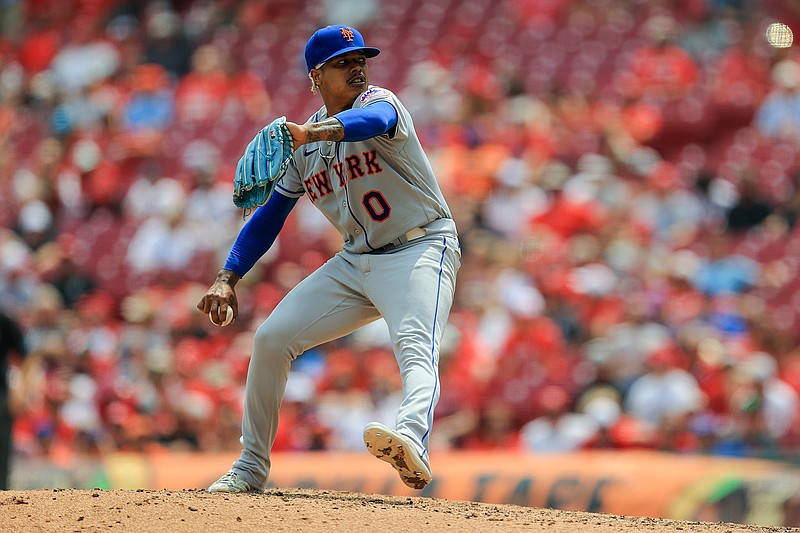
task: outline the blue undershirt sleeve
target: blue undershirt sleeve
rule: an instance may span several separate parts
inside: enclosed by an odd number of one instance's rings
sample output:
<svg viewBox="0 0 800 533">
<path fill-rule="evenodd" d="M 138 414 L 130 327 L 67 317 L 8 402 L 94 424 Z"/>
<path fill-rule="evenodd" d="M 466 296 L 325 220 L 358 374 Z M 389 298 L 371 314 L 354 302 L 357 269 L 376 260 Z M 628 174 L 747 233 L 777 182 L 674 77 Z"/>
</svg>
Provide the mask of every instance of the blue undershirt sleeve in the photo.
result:
<svg viewBox="0 0 800 533">
<path fill-rule="evenodd" d="M 289 214 L 297 202 L 298 198 L 289 198 L 275 191 L 265 205 L 258 207 L 240 232 L 228 256 L 224 268 L 230 270 L 243 277 L 269 249 L 275 241 Z"/>
<path fill-rule="evenodd" d="M 382 135 L 388 132 L 397 125 L 398 116 L 395 107 L 387 101 L 379 101 L 362 108 L 349 109 L 334 115 L 344 126 L 344 141 L 350 142 L 359 141 Z"/>
</svg>

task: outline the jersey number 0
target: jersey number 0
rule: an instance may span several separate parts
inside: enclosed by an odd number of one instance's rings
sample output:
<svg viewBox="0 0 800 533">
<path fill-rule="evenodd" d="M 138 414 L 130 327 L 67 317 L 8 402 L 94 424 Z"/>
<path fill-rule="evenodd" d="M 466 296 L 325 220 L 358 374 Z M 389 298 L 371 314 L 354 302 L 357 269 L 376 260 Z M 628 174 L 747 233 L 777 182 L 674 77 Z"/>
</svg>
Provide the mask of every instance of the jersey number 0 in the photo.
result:
<svg viewBox="0 0 800 533">
<path fill-rule="evenodd" d="M 363 195 L 362 202 L 367 212 L 373 221 L 378 222 L 382 222 L 389 218 L 391 211 L 391 207 L 380 191 L 372 190 Z"/>
</svg>

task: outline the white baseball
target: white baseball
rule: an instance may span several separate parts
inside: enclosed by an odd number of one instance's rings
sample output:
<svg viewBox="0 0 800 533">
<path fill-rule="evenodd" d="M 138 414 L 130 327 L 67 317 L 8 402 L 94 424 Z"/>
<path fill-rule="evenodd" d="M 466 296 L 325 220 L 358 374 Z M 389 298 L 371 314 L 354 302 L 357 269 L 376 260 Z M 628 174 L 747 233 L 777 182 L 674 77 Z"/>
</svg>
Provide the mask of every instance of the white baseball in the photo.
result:
<svg viewBox="0 0 800 533">
<path fill-rule="evenodd" d="M 226 317 L 223 323 L 218 325 L 221 327 L 227 326 L 232 322 L 234 317 L 234 313 L 232 307 L 228 306 L 227 309 Z M 217 325 L 213 320 L 211 312 L 209 312 L 209 320 L 216 325 Z"/>
<path fill-rule="evenodd" d="M 770 45 L 776 48 L 787 48 L 791 46 L 793 42 L 793 34 L 791 29 L 786 24 L 778 22 L 776 22 L 769 25 L 766 31 L 766 38 Z"/>
</svg>

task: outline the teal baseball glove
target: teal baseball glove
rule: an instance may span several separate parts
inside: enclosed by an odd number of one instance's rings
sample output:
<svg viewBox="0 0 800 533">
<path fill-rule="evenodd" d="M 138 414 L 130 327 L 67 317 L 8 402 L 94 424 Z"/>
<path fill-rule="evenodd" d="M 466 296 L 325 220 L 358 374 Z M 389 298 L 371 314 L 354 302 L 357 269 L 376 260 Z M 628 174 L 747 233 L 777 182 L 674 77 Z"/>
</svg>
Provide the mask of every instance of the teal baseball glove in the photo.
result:
<svg viewBox="0 0 800 533">
<path fill-rule="evenodd" d="M 266 203 L 271 195 L 277 182 L 285 173 L 291 163 L 294 150 L 294 140 L 286 124 L 286 117 L 279 117 L 257 133 L 253 140 L 248 144 L 241 159 L 238 163 L 234 183 L 233 201 L 236 206 L 246 210 L 255 208 Z"/>
</svg>

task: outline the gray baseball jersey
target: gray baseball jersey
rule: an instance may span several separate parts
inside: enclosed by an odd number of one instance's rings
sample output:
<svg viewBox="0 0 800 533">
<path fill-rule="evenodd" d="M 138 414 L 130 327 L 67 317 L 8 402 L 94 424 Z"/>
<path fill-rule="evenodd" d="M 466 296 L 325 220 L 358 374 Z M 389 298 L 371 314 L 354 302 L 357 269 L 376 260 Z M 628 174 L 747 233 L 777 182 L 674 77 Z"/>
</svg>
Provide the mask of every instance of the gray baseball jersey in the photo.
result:
<svg viewBox="0 0 800 533">
<path fill-rule="evenodd" d="M 387 101 L 395 107 L 398 117 L 397 124 L 392 133 L 358 142 L 318 142 L 305 145 L 295 152 L 293 165 L 275 188 L 278 192 L 290 197 L 298 197 L 305 194 L 339 231 L 343 237 L 345 250 L 357 253 L 371 252 L 383 247 L 413 228 L 423 227 L 437 219 L 451 220 L 452 216 L 442 194 L 428 159 L 421 146 L 408 111 L 391 91 L 371 85 L 354 103 L 353 108 L 362 107 L 378 101 Z M 327 111 L 323 106 L 309 121 L 318 122 L 328 118 Z"/>
<path fill-rule="evenodd" d="M 434 409 L 439 397 L 438 365 L 440 344 L 453 299 L 460 255 L 455 225 L 406 109 L 391 91 L 372 86 L 354 102 L 356 108 L 381 100 L 389 101 L 397 110 L 398 122 L 392 133 L 360 142 L 320 142 L 304 145 L 294 153 L 294 165 L 275 187 L 278 193 L 292 197 L 307 196 L 343 235 L 343 249 L 290 291 L 257 330 L 247 379 L 241 441 L 244 449 L 232 468 L 254 488 L 265 488 L 271 467 L 270 452 L 277 433 L 278 415 L 292 361 L 308 349 L 347 334 L 382 317 L 386 320 L 403 383 L 403 398 L 397 414 L 396 430 L 409 438 L 426 462 Z M 309 121 L 328 119 L 324 106 Z"/>
</svg>

